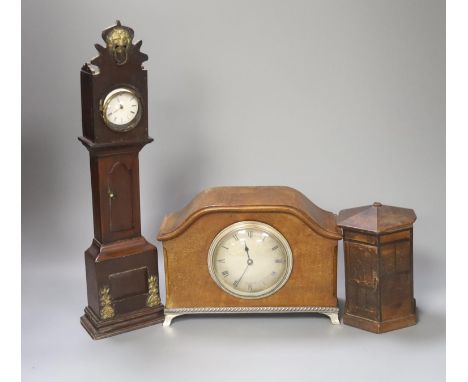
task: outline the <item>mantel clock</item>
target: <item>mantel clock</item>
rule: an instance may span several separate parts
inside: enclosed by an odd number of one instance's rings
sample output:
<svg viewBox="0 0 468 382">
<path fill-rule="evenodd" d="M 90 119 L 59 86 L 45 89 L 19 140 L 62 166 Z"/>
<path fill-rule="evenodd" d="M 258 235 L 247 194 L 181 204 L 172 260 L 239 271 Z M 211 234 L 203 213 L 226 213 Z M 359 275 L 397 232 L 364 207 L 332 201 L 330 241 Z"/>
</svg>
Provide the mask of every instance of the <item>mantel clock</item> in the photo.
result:
<svg viewBox="0 0 468 382">
<path fill-rule="evenodd" d="M 81 68 L 81 88 L 83 136 L 78 138 L 90 153 L 90 161 L 94 230 L 94 238 L 90 247 L 85 253 L 88 305 L 80 321 L 92 338 L 99 339 L 163 321 L 163 307 L 160 302 L 158 280 L 157 249 L 141 235 L 139 187 L 139 151 L 152 140 L 148 135 L 147 73 L 142 64 L 149 57 L 140 51 L 142 42 L 133 43 L 134 30 L 118 23 L 101 33 L 107 46 L 95 45 L 99 55 Z"/>
<path fill-rule="evenodd" d="M 166 280 L 166 293 L 165 326 L 169 325 L 174 317 L 185 314 L 228 313 L 319 313 L 329 316 L 333 324 L 339 323 L 336 289 L 337 281 L 337 241 L 341 239 L 341 232 L 336 223 L 336 215 L 319 208 L 297 190 L 287 187 L 219 187 L 206 190 L 197 195 L 183 210 L 167 215 L 161 225 L 158 237 L 163 243 Z"/>
</svg>

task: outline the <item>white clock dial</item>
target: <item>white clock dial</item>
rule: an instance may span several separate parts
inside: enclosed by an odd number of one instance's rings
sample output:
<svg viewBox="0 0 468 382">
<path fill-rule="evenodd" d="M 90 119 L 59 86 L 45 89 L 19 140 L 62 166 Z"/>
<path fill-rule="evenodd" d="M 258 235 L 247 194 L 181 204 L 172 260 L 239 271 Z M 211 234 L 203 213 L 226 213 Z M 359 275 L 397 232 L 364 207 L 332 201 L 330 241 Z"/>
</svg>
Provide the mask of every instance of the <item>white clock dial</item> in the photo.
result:
<svg viewBox="0 0 468 382">
<path fill-rule="evenodd" d="M 109 93 L 104 100 L 102 110 L 104 120 L 107 126 L 116 131 L 128 131 L 137 125 L 141 116 L 141 101 L 135 92 L 126 88 L 117 88 Z"/>
<path fill-rule="evenodd" d="M 208 264 L 210 273 L 215 282 L 225 291 L 235 296 L 243 298 L 262 298 L 274 293 L 285 284 L 289 277 L 292 269 L 292 252 L 286 239 L 274 228 L 264 223 L 248 221 L 233 224 L 226 228 L 217 235 L 211 244 L 208 257 Z"/>
</svg>

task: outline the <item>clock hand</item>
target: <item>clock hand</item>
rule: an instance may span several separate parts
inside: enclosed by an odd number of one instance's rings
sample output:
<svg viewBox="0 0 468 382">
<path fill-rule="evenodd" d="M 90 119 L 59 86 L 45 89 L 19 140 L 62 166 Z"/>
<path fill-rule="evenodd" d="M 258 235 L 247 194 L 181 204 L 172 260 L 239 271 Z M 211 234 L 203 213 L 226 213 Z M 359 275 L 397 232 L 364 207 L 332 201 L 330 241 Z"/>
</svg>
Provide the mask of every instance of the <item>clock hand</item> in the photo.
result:
<svg viewBox="0 0 468 382">
<path fill-rule="evenodd" d="M 117 100 L 119 104 L 119 108 L 117 109 L 124 109 L 124 106 L 121 102 L 118 96 L 117 99 Z"/>
<path fill-rule="evenodd" d="M 113 111 L 107 114 L 109 116 L 121 109 L 120 105 L 119 107 L 115 108 L 117 109 L 111 110 Z"/>
<path fill-rule="evenodd" d="M 244 247 L 246 254 L 247 252 L 248 259 L 247 263 L 249 264 L 247 265 L 251 265 L 253 262 L 253 261 L 250 257 L 249 252 L 249 248 L 247 246 L 245 241 L 244 240 L 245 249 Z"/>
<path fill-rule="evenodd" d="M 247 263 L 247 265 L 242 274 L 238 280 L 234 281 L 233 285 L 236 287 L 237 287 L 247 270 L 251 264 Z"/>
</svg>

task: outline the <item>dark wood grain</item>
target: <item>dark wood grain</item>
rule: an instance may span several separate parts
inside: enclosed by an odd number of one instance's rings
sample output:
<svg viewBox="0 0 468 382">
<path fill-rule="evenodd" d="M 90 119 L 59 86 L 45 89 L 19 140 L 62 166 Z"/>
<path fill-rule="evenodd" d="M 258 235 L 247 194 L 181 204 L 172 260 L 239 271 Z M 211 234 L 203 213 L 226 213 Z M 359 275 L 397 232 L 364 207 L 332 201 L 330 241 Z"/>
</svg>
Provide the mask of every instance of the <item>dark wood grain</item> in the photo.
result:
<svg viewBox="0 0 468 382">
<path fill-rule="evenodd" d="M 414 210 L 382 205 L 378 202 L 372 205 L 340 211 L 338 218 L 338 225 L 342 227 L 344 238 L 346 301 L 343 323 L 376 333 L 381 333 L 417 324 L 416 308 L 413 292 L 413 231 L 412 226 L 416 218 Z"/>
<path fill-rule="evenodd" d="M 92 338 L 99 339 L 163 321 L 163 307 L 160 303 L 154 304 L 154 298 L 149 300 L 151 288 L 149 284 L 158 280 L 157 248 L 141 237 L 138 151 L 153 140 L 148 137 L 147 88 L 147 74 L 141 65 L 148 57 L 140 51 L 141 41 L 135 44 L 129 38 L 113 50 L 109 45 L 108 35 L 116 28 L 123 31 L 125 36 L 133 36 L 133 30 L 118 23 L 102 32 L 107 47 L 96 45 L 100 55 L 81 68 L 81 91 L 83 136 L 78 138 L 89 151 L 93 210 L 94 236 L 92 244 L 85 253 L 88 304 L 81 322 Z M 133 129 L 125 132 L 117 132 L 107 127 L 100 111 L 103 98 L 111 91 L 119 87 L 131 88 L 140 96 L 143 107 L 141 119 Z"/>
</svg>

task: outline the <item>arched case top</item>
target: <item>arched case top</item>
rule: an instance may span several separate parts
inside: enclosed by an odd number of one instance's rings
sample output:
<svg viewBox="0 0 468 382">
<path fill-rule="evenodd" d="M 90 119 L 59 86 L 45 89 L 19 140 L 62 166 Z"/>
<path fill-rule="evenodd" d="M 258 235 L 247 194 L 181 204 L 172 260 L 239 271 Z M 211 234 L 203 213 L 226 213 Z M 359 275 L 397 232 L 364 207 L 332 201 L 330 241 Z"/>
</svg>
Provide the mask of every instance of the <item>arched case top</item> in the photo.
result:
<svg viewBox="0 0 468 382">
<path fill-rule="evenodd" d="M 339 240 L 343 237 L 340 230 L 336 223 L 336 215 L 320 208 L 313 203 L 305 196 L 294 188 L 279 186 L 262 186 L 258 187 L 222 187 L 210 188 L 201 192 L 184 208 L 180 211 L 166 215 L 160 227 L 157 239 L 162 241 L 174 238 L 181 234 L 203 215 L 215 212 L 239 212 L 243 211 L 256 212 L 281 212 L 293 215 L 300 219 L 319 235 L 329 239 Z"/>
</svg>

